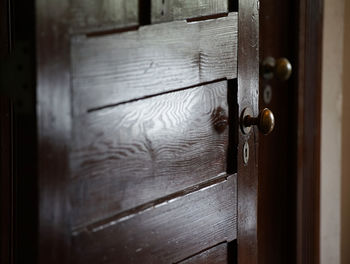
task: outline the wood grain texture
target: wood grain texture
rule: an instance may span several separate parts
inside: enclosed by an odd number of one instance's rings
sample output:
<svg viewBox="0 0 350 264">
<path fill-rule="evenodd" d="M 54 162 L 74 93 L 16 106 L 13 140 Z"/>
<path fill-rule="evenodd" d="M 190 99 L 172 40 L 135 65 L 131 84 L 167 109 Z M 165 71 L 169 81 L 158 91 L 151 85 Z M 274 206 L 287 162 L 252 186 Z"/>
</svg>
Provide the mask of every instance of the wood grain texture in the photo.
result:
<svg viewBox="0 0 350 264">
<path fill-rule="evenodd" d="M 241 130 L 239 134 L 238 155 L 238 234 L 238 264 L 254 264 L 258 263 L 257 219 L 258 193 L 258 173 L 257 169 L 258 165 L 258 130 L 254 127 L 248 135 L 243 134 Z M 252 109 L 254 116 L 258 116 L 259 75 L 259 20 L 258 1 L 254 0 L 247 0 L 243 1 L 239 1 L 239 17 L 238 26 L 239 30 L 238 59 L 239 63 L 238 72 L 238 92 L 237 99 L 239 107 L 239 115 L 247 107 Z M 243 157 L 243 147 L 246 141 L 249 145 L 249 160 L 247 164 L 244 164 Z"/>
<path fill-rule="evenodd" d="M 161 197 L 165 196 L 214 177 L 226 171 L 226 157 L 228 138 L 227 117 L 228 113 L 227 100 L 227 81 L 162 95 L 93 112 L 80 117 L 75 120 L 71 154 L 73 195 L 72 202 L 74 209 L 72 221 L 73 226 L 79 226 L 96 221 Z"/>
<path fill-rule="evenodd" d="M 148 210 L 143 211 L 122 219 L 116 220 L 94 230 L 86 230 L 73 237 L 74 253 L 74 263 L 171 263 L 179 261 L 200 251 L 225 241 L 230 241 L 236 238 L 236 175 L 232 175 L 225 180 L 209 187 L 204 188 L 184 196 L 160 204 Z"/>
<path fill-rule="evenodd" d="M 47 0 L 36 0 L 36 33 L 37 91 L 38 154 L 39 192 L 39 224 L 38 263 L 47 264 L 69 263 L 70 235 L 68 194 L 69 164 L 69 150 L 71 131 L 71 108 L 69 42 L 67 19 L 69 7 L 69 0 L 63 0 L 59 2 Z"/>
<path fill-rule="evenodd" d="M 139 25 L 138 24 L 138 5 L 139 1 L 137 0 L 71 0 L 71 5 L 70 9 L 71 23 L 70 30 L 74 33 L 92 32 L 108 30 Z"/>
<path fill-rule="evenodd" d="M 166 0 L 168 1 L 160 0 L 151 0 L 151 19 L 152 23 L 155 23 L 171 21 L 212 15 L 224 13 L 228 13 L 228 0 L 195 0 L 191 1 L 185 0 Z"/>
<path fill-rule="evenodd" d="M 78 115 L 88 110 L 112 104 L 116 104 L 127 101 L 190 86 L 225 78 L 230 79 L 235 78 L 237 73 L 237 13 L 230 13 L 229 16 L 212 20 L 189 23 L 182 21 L 142 27 L 137 31 L 92 38 L 76 37 L 72 42 L 72 74 L 74 115 Z"/>
<path fill-rule="evenodd" d="M 216 246 L 202 252 L 198 254 L 183 261 L 180 261 L 179 264 L 225 264 L 229 263 L 228 260 L 229 259 L 228 254 L 228 245 L 227 243 L 223 243 Z"/>
</svg>

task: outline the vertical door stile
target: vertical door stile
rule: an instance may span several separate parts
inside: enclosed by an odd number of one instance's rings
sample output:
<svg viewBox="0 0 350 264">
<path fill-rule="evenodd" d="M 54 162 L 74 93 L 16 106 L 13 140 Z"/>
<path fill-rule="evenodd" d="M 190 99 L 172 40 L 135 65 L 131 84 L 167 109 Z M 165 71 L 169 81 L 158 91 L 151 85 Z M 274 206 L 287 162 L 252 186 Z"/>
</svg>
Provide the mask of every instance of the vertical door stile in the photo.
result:
<svg viewBox="0 0 350 264">
<path fill-rule="evenodd" d="M 38 263 L 49 263 L 54 264 L 69 263 L 70 237 L 69 204 L 68 189 L 70 171 L 69 166 L 69 153 L 71 129 L 70 76 L 69 42 L 68 25 L 69 0 L 59 1 L 36 0 L 36 38 L 37 48 L 36 52 L 37 60 L 37 99 L 38 140 L 39 208 L 39 222 Z"/>
<path fill-rule="evenodd" d="M 238 156 L 238 178 L 237 183 L 238 209 L 238 264 L 244 264 L 246 263 L 253 264 L 258 262 L 257 245 L 257 214 L 258 180 L 257 176 L 258 158 L 258 131 L 255 126 L 248 135 L 244 135 L 241 130 L 239 133 Z M 253 112 L 254 117 L 258 115 L 258 105 L 259 57 L 259 32 L 258 28 L 259 18 L 259 1 L 255 0 L 247 0 L 243 1 L 239 1 L 238 10 L 239 17 L 238 22 L 238 93 L 237 97 L 239 109 L 238 113 L 241 114 L 244 108 L 249 107 Z M 245 165 L 243 152 L 245 143 L 248 143 L 249 149 L 249 160 Z"/>
</svg>

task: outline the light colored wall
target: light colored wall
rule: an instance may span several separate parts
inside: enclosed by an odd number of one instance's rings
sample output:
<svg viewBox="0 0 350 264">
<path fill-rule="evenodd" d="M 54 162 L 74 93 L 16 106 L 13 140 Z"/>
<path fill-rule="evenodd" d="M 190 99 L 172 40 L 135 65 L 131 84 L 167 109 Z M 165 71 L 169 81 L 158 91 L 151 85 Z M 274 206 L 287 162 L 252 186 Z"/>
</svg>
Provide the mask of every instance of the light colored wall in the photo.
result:
<svg viewBox="0 0 350 264">
<path fill-rule="evenodd" d="M 322 89 L 321 132 L 321 161 L 320 220 L 320 256 L 321 264 L 340 264 L 340 231 L 341 217 L 340 213 L 341 183 L 341 146 L 342 124 L 342 73 L 343 61 L 344 9 L 344 1 L 350 0 L 324 0 L 324 18 L 323 41 Z"/>
<path fill-rule="evenodd" d="M 341 223 L 341 264 L 350 264 L 350 0 L 345 0 L 345 7 L 344 40 L 343 63 L 343 107 L 342 130 L 342 186 Z"/>
</svg>

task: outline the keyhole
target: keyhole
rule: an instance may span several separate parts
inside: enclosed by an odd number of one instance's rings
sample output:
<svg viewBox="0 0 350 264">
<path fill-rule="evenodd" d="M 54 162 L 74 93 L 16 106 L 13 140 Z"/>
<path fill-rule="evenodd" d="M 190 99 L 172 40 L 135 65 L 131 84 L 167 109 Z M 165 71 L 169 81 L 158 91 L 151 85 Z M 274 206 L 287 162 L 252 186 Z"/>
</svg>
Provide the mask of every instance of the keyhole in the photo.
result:
<svg viewBox="0 0 350 264">
<path fill-rule="evenodd" d="M 247 164 L 249 159 L 249 147 L 248 142 L 245 142 L 245 143 L 243 147 L 243 159 L 245 164 Z"/>
<path fill-rule="evenodd" d="M 264 89 L 264 93 L 263 96 L 264 102 L 265 104 L 269 104 L 271 102 L 272 96 L 272 89 L 270 85 L 266 85 Z"/>
</svg>

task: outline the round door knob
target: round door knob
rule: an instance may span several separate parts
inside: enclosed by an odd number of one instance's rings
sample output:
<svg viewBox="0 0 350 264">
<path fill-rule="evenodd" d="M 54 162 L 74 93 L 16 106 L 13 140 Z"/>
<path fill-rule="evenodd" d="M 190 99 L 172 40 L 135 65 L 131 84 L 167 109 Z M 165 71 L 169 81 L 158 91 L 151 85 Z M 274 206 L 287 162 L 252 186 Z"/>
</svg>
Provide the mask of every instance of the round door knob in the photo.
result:
<svg viewBox="0 0 350 264">
<path fill-rule="evenodd" d="M 280 58 L 276 60 L 275 73 L 276 78 L 280 80 L 284 81 L 289 79 L 292 73 L 292 66 L 288 59 L 284 58 Z"/>
<path fill-rule="evenodd" d="M 241 121 L 242 126 L 242 130 L 244 133 L 248 133 L 250 131 L 250 127 L 254 125 L 258 126 L 259 130 L 262 134 L 267 135 L 273 131 L 275 123 L 274 115 L 273 115 L 272 111 L 267 108 L 263 109 L 259 114 L 258 117 L 253 117 L 252 114 L 251 109 L 247 108 L 243 110 L 242 119 L 242 123 Z"/>
<path fill-rule="evenodd" d="M 285 81 L 289 79 L 292 73 L 292 66 L 288 59 L 284 58 L 280 58 L 276 60 L 272 57 L 269 57 L 265 58 L 261 66 L 262 77 L 267 80 L 271 80 L 275 76 L 278 80 Z"/>
</svg>

